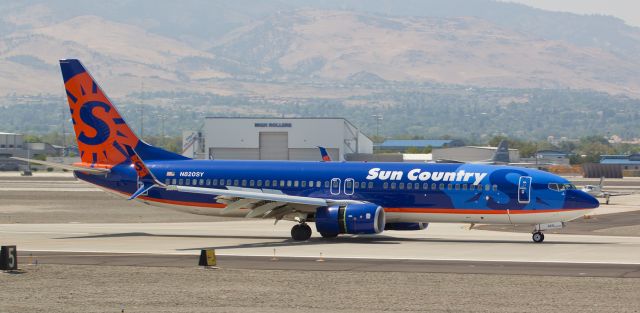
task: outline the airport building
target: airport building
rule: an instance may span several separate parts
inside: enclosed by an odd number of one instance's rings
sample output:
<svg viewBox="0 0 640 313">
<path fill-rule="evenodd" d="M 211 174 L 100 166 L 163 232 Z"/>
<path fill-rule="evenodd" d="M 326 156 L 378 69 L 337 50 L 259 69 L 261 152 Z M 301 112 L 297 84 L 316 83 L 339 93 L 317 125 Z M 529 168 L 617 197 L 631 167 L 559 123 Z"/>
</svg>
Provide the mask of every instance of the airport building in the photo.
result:
<svg viewBox="0 0 640 313">
<path fill-rule="evenodd" d="M 183 155 L 190 157 L 210 159 L 261 160 L 322 160 L 317 146 L 324 146 L 333 160 L 344 161 L 349 154 L 373 154 L 373 142 L 353 124 L 344 118 L 251 118 L 207 117 L 201 132 L 190 132 L 183 134 Z"/>
<path fill-rule="evenodd" d="M 23 134 L 0 132 L 0 171 L 17 170 L 22 162 L 10 158 L 15 157 L 27 158 L 39 156 L 49 156 L 58 155 L 62 152 L 62 147 L 55 146 L 45 143 L 25 143 Z"/>
<path fill-rule="evenodd" d="M 434 149 L 450 147 L 459 147 L 463 145 L 463 142 L 459 140 L 447 139 L 426 140 L 422 139 L 418 140 L 393 140 L 386 140 L 382 143 L 375 145 L 376 151 L 383 152 L 404 152 L 410 149 L 415 149 L 420 150 L 425 148 L 430 147 Z"/>
</svg>

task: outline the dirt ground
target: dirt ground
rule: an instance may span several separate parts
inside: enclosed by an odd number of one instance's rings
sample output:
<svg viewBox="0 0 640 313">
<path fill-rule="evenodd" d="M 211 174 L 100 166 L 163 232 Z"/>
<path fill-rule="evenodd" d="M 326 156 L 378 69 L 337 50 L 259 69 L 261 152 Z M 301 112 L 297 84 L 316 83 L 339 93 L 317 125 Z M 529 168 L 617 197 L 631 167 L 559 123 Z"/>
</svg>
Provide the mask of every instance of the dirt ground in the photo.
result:
<svg viewBox="0 0 640 313">
<path fill-rule="evenodd" d="M 506 275 L 405 273 L 391 272 L 355 272 L 244 270 L 154 267 L 41 265 L 36 266 L 23 266 L 27 272 L 20 274 L 0 273 L 0 284 L 2 291 L 1 312 L 123 312 L 220 312 L 375 312 L 379 311 L 402 312 L 640 312 L 640 279 L 580 277 L 558 277 Z"/>
</svg>

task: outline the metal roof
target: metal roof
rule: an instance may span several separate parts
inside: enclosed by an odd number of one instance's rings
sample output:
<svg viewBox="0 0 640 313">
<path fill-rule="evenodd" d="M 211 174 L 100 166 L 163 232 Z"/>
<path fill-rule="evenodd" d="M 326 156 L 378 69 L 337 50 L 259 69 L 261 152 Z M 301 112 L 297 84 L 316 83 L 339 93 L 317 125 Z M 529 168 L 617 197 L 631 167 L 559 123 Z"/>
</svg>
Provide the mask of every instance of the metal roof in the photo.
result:
<svg viewBox="0 0 640 313">
<path fill-rule="evenodd" d="M 400 148 L 421 147 L 425 147 L 430 146 L 436 148 L 442 147 L 446 145 L 451 144 L 455 140 L 387 140 L 382 143 L 377 145 L 377 147 L 384 148 Z"/>
</svg>

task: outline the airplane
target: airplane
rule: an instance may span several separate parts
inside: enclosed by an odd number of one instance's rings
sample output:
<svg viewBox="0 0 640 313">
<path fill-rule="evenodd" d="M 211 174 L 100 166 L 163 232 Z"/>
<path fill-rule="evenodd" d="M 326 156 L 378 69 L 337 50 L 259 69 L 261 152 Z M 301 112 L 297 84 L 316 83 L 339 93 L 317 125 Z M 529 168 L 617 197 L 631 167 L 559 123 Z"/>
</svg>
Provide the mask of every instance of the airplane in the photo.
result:
<svg viewBox="0 0 640 313">
<path fill-rule="evenodd" d="M 440 159 L 436 160 L 436 163 L 469 163 L 478 164 L 505 165 L 510 164 L 510 157 L 509 152 L 508 141 L 503 139 L 499 143 L 496 150 L 493 155 L 490 159 L 470 162 L 463 161 L 451 159 Z"/>
<path fill-rule="evenodd" d="M 598 185 L 585 185 L 581 190 L 597 198 L 604 198 L 607 205 L 608 205 L 610 201 L 610 197 L 615 196 L 620 196 L 633 194 L 629 192 L 625 193 L 608 191 L 604 190 L 603 181 L 604 183 L 604 177 L 601 177 Z"/>
<path fill-rule="evenodd" d="M 580 190 L 562 177 L 538 170 L 506 166 L 467 164 L 348 162 L 206 160 L 195 160 L 149 145 L 135 135 L 109 99 L 78 59 L 60 60 L 62 74 L 80 154 L 81 162 L 60 166 L 72 170 L 77 178 L 130 199 L 198 214 L 268 219 L 294 221 L 290 236 L 296 241 L 306 241 L 313 235 L 308 223 L 313 222 L 318 233 L 325 238 L 334 238 L 343 234 L 379 234 L 386 230 L 412 231 L 425 229 L 432 222 L 483 224 L 527 224 L 532 226 L 532 240 L 538 244 L 544 241 L 544 230 L 564 227 L 566 222 L 586 215 L 599 206 L 597 199 Z M 53 167 L 58 163 L 34 161 Z"/>
<path fill-rule="evenodd" d="M 327 151 L 326 148 L 322 147 L 323 146 L 318 146 L 321 156 L 322 162 L 325 162 L 332 161 L 332 160 Z"/>
<path fill-rule="evenodd" d="M 464 161 L 448 159 L 440 159 L 436 160 L 436 163 L 471 163 L 476 164 L 499 165 L 507 165 L 519 167 L 535 167 L 547 165 L 554 165 L 550 163 L 545 163 L 537 162 L 539 163 L 525 162 L 511 162 L 509 151 L 509 146 L 508 141 L 503 139 L 499 143 L 493 155 L 490 159 L 477 161 L 468 162 Z"/>
</svg>

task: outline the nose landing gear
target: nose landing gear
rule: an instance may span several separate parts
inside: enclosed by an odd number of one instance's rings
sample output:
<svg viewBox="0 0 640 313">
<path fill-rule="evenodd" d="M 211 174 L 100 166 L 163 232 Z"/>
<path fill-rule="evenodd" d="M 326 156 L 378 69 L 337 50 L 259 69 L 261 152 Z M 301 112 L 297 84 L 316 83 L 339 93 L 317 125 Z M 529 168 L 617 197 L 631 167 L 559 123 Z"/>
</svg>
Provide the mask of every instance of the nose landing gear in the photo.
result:
<svg viewBox="0 0 640 313">
<path fill-rule="evenodd" d="M 293 240 L 298 241 L 305 241 L 309 239 L 310 239 L 312 232 L 311 227 L 305 223 L 301 223 L 293 226 L 291 230 L 291 236 Z"/>
<path fill-rule="evenodd" d="M 542 232 L 538 231 L 537 231 L 532 234 L 532 240 L 536 243 L 542 243 L 544 240 L 544 234 Z"/>
</svg>

